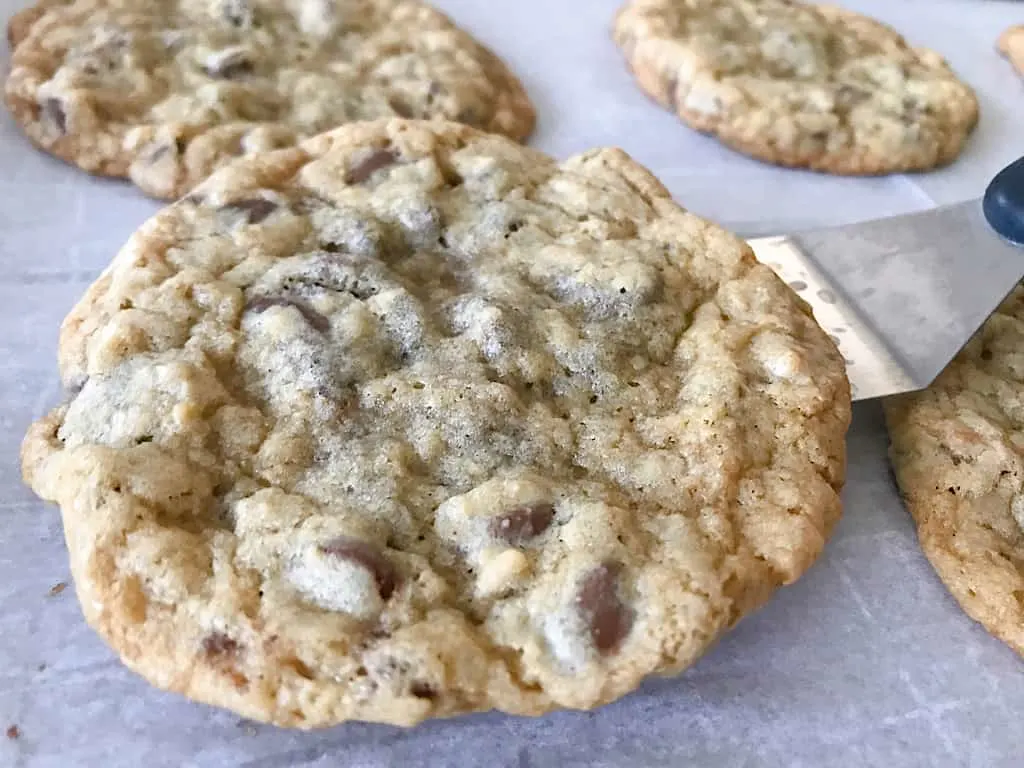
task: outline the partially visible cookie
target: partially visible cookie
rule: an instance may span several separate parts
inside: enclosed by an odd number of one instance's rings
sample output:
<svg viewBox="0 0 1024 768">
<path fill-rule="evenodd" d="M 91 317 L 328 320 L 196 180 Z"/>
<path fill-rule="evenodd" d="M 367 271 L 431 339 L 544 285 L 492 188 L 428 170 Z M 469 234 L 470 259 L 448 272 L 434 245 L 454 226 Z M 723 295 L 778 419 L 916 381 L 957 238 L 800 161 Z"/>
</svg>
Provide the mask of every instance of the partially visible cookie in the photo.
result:
<svg viewBox="0 0 1024 768">
<path fill-rule="evenodd" d="M 884 404 L 892 443 L 892 459 L 899 485 L 917 525 L 921 546 L 941 579 L 967 613 L 1024 656 L 1024 287 L 1018 287 L 935 383 L 924 392 L 892 399 Z"/>
<path fill-rule="evenodd" d="M 73 0 L 38 0 L 35 4 L 22 9 L 14 14 L 8 21 L 6 34 L 9 46 L 12 50 L 26 38 L 33 24 L 38 20 L 50 9 L 59 6 L 68 4 Z"/>
<path fill-rule="evenodd" d="M 950 162 L 959 154 L 978 119 L 978 104 L 972 89 L 958 80 L 938 53 L 911 46 L 892 29 L 874 20 L 835 7 L 808 5 L 790 0 L 630 0 L 617 14 L 613 33 L 641 87 L 659 103 L 677 113 L 690 127 L 712 134 L 730 147 L 766 162 L 838 174 L 869 175 L 930 169 Z"/>
<path fill-rule="evenodd" d="M 780 586 L 796 580 L 817 557 L 839 517 L 850 394 L 842 358 L 805 306 L 739 239 L 680 209 L 659 182 L 619 150 L 593 150 L 559 163 L 507 139 L 454 124 L 398 121 L 352 124 L 289 149 L 237 160 L 137 231 L 64 322 L 58 356 L 69 400 L 33 426 L 23 445 L 24 476 L 37 493 L 61 506 L 75 584 L 86 618 L 134 669 L 159 686 L 285 726 L 315 727 L 353 719 L 400 723 L 494 708 L 520 714 L 597 706 L 630 692 L 648 675 L 677 673 Z"/>
<path fill-rule="evenodd" d="M 1019 74 L 1024 75 L 1024 25 L 1014 25 L 1005 30 L 1000 36 L 997 44 L 999 52 L 1010 61 Z"/>
<path fill-rule="evenodd" d="M 436 10 L 417 0 L 45 0 L 11 19 L 7 35 L 14 48 L 5 90 L 5 101 L 26 134 L 37 146 L 92 173 L 130 178 L 148 194 L 161 198 L 178 197 L 233 157 L 284 146 L 347 122 L 394 116 L 458 121 L 523 140 L 534 128 L 534 111 L 520 83 L 498 58 Z"/>
</svg>

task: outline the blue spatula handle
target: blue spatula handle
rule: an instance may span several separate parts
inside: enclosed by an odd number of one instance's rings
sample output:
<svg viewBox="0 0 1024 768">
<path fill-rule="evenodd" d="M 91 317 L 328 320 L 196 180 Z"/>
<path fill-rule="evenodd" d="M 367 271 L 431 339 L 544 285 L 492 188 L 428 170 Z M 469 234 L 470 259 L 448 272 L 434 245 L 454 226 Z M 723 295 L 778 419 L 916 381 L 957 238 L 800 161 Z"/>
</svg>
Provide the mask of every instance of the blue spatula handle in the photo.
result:
<svg viewBox="0 0 1024 768">
<path fill-rule="evenodd" d="M 990 183 L 983 198 L 983 213 L 988 223 L 1000 236 L 1017 245 L 1024 245 L 1024 156 L 999 172 Z"/>
</svg>

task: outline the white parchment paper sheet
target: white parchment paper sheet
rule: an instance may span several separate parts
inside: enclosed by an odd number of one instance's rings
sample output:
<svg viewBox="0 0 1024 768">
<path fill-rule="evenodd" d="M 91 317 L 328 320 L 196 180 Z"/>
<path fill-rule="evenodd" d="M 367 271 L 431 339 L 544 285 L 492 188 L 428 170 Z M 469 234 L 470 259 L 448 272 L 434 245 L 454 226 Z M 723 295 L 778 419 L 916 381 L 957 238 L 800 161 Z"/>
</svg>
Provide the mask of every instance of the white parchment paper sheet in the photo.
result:
<svg viewBox="0 0 1024 768">
<path fill-rule="evenodd" d="M 58 511 L 40 503 L 21 485 L 16 454 L 27 424 L 59 399 L 54 347 L 60 320 L 129 234 L 158 207 L 126 185 L 92 179 L 31 149 L 4 112 L 0 117 L 0 731 L 16 723 L 18 739 L 0 738 L 0 765 L 37 768 L 199 766 L 381 766 L 471 766 L 531 768 L 585 766 L 1019 766 L 1024 765 L 1024 662 L 967 618 L 945 591 L 923 557 L 888 473 L 884 430 L 876 403 L 858 406 L 850 439 L 850 465 L 844 521 L 820 562 L 802 580 L 741 625 L 682 678 L 652 682 L 630 697 L 593 713 L 561 713 L 530 721 L 489 713 L 406 730 L 357 723 L 317 733 L 289 732 L 240 721 L 238 717 L 155 690 L 129 673 L 83 622 L 72 588 L 49 596 L 51 586 L 70 580 Z M 505 57 L 524 80 L 541 115 L 533 144 L 560 157 L 598 145 L 620 145 L 660 176 L 685 206 L 725 224 L 749 230 L 847 222 L 979 196 L 991 175 L 1024 151 L 1024 84 L 994 51 L 996 36 L 1009 23 L 1024 22 L 1024 4 L 978 0 L 847 0 L 844 4 L 886 20 L 918 44 L 934 47 L 979 91 L 981 123 L 964 156 L 951 168 L 915 177 L 843 179 L 775 169 L 741 157 L 682 127 L 638 92 L 607 33 L 618 0 L 438 0 L 438 4 Z M 0 0 L 3 18 L 21 6 L 24 0 Z"/>
</svg>

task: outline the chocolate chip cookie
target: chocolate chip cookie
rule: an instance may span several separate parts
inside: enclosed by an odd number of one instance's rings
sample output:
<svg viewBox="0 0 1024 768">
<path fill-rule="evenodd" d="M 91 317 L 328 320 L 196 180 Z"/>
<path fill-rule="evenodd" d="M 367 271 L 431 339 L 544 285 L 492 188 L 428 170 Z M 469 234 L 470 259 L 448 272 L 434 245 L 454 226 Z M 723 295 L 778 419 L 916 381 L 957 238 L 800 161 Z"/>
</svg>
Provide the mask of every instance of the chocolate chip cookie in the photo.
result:
<svg viewBox="0 0 1024 768">
<path fill-rule="evenodd" d="M 1024 75 L 1024 25 L 1014 25 L 1003 31 L 997 41 L 997 48 L 1004 57 L 1009 60 L 1018 74 Z"/>
<path fill-rule="evenodd" d="M 401 121 L 350 124 L 295 147 L 237 160 L 151 219 L 135 234 L 62 325 L 59 358 L 68 400 L 32 427 L 22 449 L 27 483 L 62 508 L 75 584 L 86 617 L 131 667 L 156 684 L 264 721 L 307 728 L 356 719 L 401 724 L 491 708 L 522 714 L 597 706 L 632 691 L 647 675 L 680 672 L 720 634 L 810 567 L 839 517 L 850 394 L 842 359 L 809 310 L 739 239 L 680 209 L 657 180 L 618 149 L 592 150 L 560 163 L 505 138 L 452 123 Z"/>
<path fill-rule="evenodd" d="M 240 155 L 292 145 L 296 141 L 347 122 L 395 116 L 458 121 L 523 140 L 534 128 L 534 111 L 520 83 L 498 59 L 439 12 L 416 0 L 43 0 L 14 17 L 9 22 L 8 38 L 15 47 L 5 88 L 6 103 L 32 143 L 94 174 L 131 178 L 144 192 L 159 198 L 177 198 L 225 162 Z"/>
<path fill-rule="evenodd" d="M 978 118 L 978 103 L 971 88 L 959 81 L 941 57 L 933 51 L 912 47 L 895 31 L 877 21 L 835 7 L 803 4 L 792 0 L 629 0 L 616 17 L 613 33 L 642 89 L 694 128 L 713 135 L 732 148 L 766 162 L 838 174 L 863 175 L 925 170 L 951 162 L 961 151 Z"/>
<path fill-rule="evenodd" d="M 68 4 L 72 0 L 38 0 L 34 5 L 24 8 L 11 16 L 7 25 L 7 38 L 9 46 L 12 50 L 27 36 L 31 26 L 49 10 L 57 6 Z"/>
<path fill-rule="evenodd" d="M 917 525 L 920 542 L 931 564 L 965 612 L 1024 656 L 1024 410 L 1024 287 L 1018 287 L 935 383 L 924 392 L 887 401 L 886 413 L 892 444 L 892 460 L 901 490 Z"/>
</svg>

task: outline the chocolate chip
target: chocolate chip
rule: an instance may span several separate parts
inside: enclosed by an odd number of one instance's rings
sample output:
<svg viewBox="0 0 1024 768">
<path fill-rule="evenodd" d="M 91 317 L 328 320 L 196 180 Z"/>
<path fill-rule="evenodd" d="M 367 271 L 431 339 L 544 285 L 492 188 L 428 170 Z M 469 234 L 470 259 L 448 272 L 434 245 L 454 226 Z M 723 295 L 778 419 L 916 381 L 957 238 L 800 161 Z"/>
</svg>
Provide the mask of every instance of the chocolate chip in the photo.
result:
<svg viewBox="0 0 1024 768">
<path fill-rule="evenodd" d="M 59 99 L 53 98 L 47 98 L 42 103 L 42 111 L 44 116 L 58 131 L 63 136 L 66 132 L 66 114 L 62 103 Z"/>
<path fill-rule="evenodd" d="M 239 645 L 236 641 L 225 634 L 218 632 L 214 632 L 203 639 L 202 644 L 203 650 L 207 655 L 215 657 L 226 657 L 233 656 L 239 651 Z"/>
<path fill-rule="evenodd" d="M 87 383 L 89 378 L 86 374 L 67 381 L 64 385 L 64 389 L 67 395 L 72 398 L 76 397 L 80 393 Z"/>
<path fill-rule="evenodd" d="M 256 313 L 260 313 L 274 306 L 287 307 L 293 307 L 299 312 L 310 326 L 321 333 L 327 332 L 330 327 L 329 319 L 300 301 L 282 297 L 256 297 L 246 302 L 246 310 Z"/>
<path fill-rule="evenodd" d="M 169 145 L 163 144 L 164 145 L 159 145 L 152 149 L 147 155 L 145 159 L 147 164 L 154 164 L 167 155 L 171 149 Z"/>
<path fill-rule="evenodd" d="M 394 112 L 399 116 L 406 119 L 414 117 L 414 112 L 412 108 L 405 100 L 400 97 L 393 97 L 389 100 L 389 104 Z"/>
<path fill-rule="evenodd" d="M 227 22 L 233 26 L 239 28 L 248 28 L 252 26 L 253 20 L 253 12 L 249 4 L 248 0 L 222 0 L 221 11 L 222 15 Z"/>
<path fill-rule="evenodd" d="M 410 687 L 410 692 L 414 697 L 422 699 L 432 700 L 436 698 L 438 694 L 437 690 L 429 684 L 421 681 L 414 681 Z"/>
<path fill-rule="evenodd" d="M 578 610 L 588 626 L 592 642 L 600 653 L 614 652 L 631 630 L 634 618 L 634 611 L 622 602 L 618 594 L 619 575 L 622 567 L 617 563 L 606 562 L 591 570 L 584 578 L 580 586 L 576 599 Z"/>
<path fill-rule="evenodd" d="M 490 529 L 492 536 L 513 545 L 520 545 L 539 535 L 549 527 L 554 517 L 554 508 L 550 503 L 542 502 L 537 504 L 519 506 L 505 512 L 492 519 Z"/>
<path fill-rule="evenodd" d="M 205 63 L 204 70 L 211 77 L 222 79 L 232 79 L 251 74 L 255 68 L 245 51 L 233 50 L 213 57 Z"/>
<path fill-rule="evenodd" d="M 835 97 L 836 104 L 842 108 L 849 109 L 855 106 L 868 98 L 870 94 L 863 89 L 853 86 L 844 84 L 837 89 Z"/>
<path fill-rule="evenodd" d="M 904 112 L 908 117 L 915 118 L 928 112 L 928 105 L 919 101 L 912 97 L 905 97 L 903 100 L 903 108 Z"/>
<path fill-rule="evenodd" d="M 398 153 L 392 150 L 382 149 L 376 150 L 363 160 L 348 170 L 345 178 L 346 184 L 358 184 L 364 182 L 375 172 L 395 164 L 399 159 Z"/>
<path fill-rule="evenodd" d="M 455 121 L 468 125 L 473 126 L 479 125 L 482 121 L 482 120 L 477 110 L 474 106 L 467 106 L 460 110 L 455 117 Z"/>
<path fill-rule="evenodd" d="M 678 78 L 672 76 L 667 85 L 666 100 L 668 105 L 675 111 L 678 109 L 678 98 L 677 94 L 678 90 Z"/>
<path fill-rule="evenodd" d="M 359 539 L 341 536 L 320 545 L 320 550 L 327 555 L 347 560 L 369 571 L 373 576 L 377 584 L 379 596 L 386 601 L 394 591 L 397 581 L 397 575 L 393 566 L 375 545 Z"/>
<path fill-rule="evenodd" d="M 223 205 L 220 210 L 230 212 L 238 212 L 246 214 L 246 217 L 249 224 L 256 224 L 261 222 L 270 216 L 279 207 L 277 203 L 263 198 L 254 198 L 252 199 L 244 199 Z"/>
</svg>

